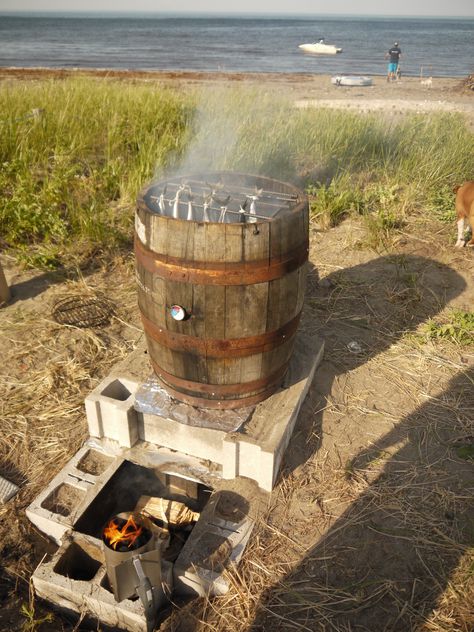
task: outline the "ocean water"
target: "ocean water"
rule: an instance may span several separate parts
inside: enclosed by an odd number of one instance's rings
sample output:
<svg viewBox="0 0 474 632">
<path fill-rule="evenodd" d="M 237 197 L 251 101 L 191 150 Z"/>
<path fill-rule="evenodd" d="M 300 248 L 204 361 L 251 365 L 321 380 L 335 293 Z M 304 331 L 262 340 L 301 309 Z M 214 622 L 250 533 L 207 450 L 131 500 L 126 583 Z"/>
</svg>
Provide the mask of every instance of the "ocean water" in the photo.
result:
<svg viewBox="0 0 474 632">
<path fill-rule="evenodd" d="M 263 17 L 186 17 L 146 15 L 109 16 L 105 15 L 0 15 L 0 65 L 18 67 L 91 68 L 169 70 L 279 72 L 329 74 L 342 73 L 380 75 L 386 72 L 385 51 L 397 40 L 403 52 L 401 68 L 404 75 L 419 76 L 421 67 L 425 76 L 464 76 L 474 71 L 474 19 L 464 18 L 435 19 L 421 18 Z M 298 44 L 316 41 L 320 38 L 343 48 L 343 52 L 335 56 L 317 56 L 304 53 L 298 48 Z"/>
</svg>

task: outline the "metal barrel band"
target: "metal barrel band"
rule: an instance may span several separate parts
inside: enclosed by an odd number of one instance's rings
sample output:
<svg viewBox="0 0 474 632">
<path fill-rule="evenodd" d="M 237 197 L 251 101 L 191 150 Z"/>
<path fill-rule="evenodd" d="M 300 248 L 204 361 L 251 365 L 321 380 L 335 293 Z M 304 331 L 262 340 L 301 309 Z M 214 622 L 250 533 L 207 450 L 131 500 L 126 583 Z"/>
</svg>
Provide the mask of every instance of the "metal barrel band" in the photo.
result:
<svg viewBox="0 0 474 632">
<path fill-rule="evenodd" d="M 200 397 L 191 396 L 184 393 L 173 388 L 164 380 L 160 378 L 164 386 L 169 394 L 176 399 L 184 402 L 192 406 L 217 410 L 228 410 L 253 406 L 265 400 L 278 389 L 278 384 L 271 387 L 255 395 L 245 397 L 235 400 L 217 400 Z"/>
<path fill-rule="evenodd" d="M 181 394 L 187 395 L 191 397 L 200 397 L 204 395 L 209 396 L 203 400 L 214 399 L 234 399 L 232 400 L 240 399 L 239 395 L 250 394 L 251 397 L 258 395 L 260 391 L 265 391 L 279 385 L 282 381 L 287 369 L 287 363 L 280 367 L 269 376 L 248 382 L 223 385 L 213 384 L 209 384 L 187 380 L 173 375 L 162 369 L 155 361 L 151 359 L 151 363 L 155 372 L 158 376 L 166 385 L 171 387 Z"/>
<path fill-rule="evenodd" d="M 242 262 L 223 263 L 206 261 L 193 261 L 162 256 L 146 248 L 135 232 L 135 254 L 138 264 L 142 265 L 146 270 L 164 279 L 186 283 L 193 283 L 203 285 L 249 285 L 271 281 L 280 278 L 304 265 L 308 259 L 309 242 L 305 241 L 295 250 L 287 253 L 285 260 L 278 257 L 262 260 Z"/>
<path fill-rule="evenodd" d="M 202 338 L 172 331 L 158 326 L 141 313 L 144 330 L 147 336 L 159 344 L 172 350 L 201 355 L 211 358 L 240 358 L 271 351 L 294 337 L 301 317 L 301 311 L 295 317 L 276 330 L 257 335 L 231 339 L 222 339 Z"/>
</svg>

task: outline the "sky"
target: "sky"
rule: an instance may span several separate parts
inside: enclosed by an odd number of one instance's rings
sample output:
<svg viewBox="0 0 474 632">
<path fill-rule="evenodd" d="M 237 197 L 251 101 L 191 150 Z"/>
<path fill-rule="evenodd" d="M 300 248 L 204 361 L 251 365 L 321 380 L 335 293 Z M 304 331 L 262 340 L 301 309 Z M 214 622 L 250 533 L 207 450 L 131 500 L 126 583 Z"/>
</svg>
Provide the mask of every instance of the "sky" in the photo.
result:
<svg viewBox="0 0 474 632">
<path fill-rule="evenodd" d="M 412 15 L 447 16 L 465 16 L 474 17 L 474 0 L 330 0 L 257 0 L 107 0 L 0 0 L 0 12 L 21 11 L 47 11 L 70 12 L 79 11 L 94 12 L 98 11 L 129 12 L 141 11 L 145 12 L 200 13 L 258 13 L 281 14 L 329 14 L 352 15 L 387 15 L 408 16 Z"/>
</svg>

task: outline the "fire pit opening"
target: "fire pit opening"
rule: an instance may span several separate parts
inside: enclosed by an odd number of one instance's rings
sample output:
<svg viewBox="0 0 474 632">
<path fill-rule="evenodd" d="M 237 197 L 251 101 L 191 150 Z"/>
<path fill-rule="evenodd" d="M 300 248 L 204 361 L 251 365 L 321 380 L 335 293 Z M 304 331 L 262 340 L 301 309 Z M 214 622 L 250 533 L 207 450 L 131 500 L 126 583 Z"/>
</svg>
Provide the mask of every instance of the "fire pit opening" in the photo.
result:
<svg viewBox="0 0 474 632">
<path fill-rule="evenodd" d="M 114 517 L 143 510 L 137 507 L 139 500 L 143 504 L 146 498 L 157 499 L 163 499 L 164 504 L 168 501 L 176 501 L 183 504 L 185 511 L 201 513 L 208 501 L 212 492 L 211 488 L 197 481 L 185 478 L 173 473 L 166 473 L 141 466 L 125 460 L 109 481 L 104 487 L 75 525 L 75 529 L 81 533 L 102 539 L 104 526 Z M 185 528 L 170 528 L 170 537 L 169 546 L 162 551 L 164 559 L 174 560 L 189 536 L 192 526 L 188 524 Z M 167 509 L 159 507 L 160 513 Z M 157 526 L 163 526 L 159 520 Z"/>
<path fill-rule="evenodd" d="M 101 561 L 91 556 L 80 546 L 74 542 L 67 548 L 66 552 L 60 559 L 54 568 L 55 572 L 65 577 L 76 580 L 85 581 L 89 581 L 94 577 L 101 566 Z"/>
</svg>

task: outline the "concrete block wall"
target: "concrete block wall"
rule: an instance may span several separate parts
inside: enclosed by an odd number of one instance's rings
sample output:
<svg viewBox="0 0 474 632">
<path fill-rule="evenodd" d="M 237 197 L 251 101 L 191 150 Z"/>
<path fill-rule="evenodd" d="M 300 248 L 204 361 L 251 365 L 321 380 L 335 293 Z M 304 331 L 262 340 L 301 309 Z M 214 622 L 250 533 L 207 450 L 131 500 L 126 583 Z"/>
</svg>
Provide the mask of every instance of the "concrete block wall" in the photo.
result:
<svg viewBox="0 0 474 632">
<path fill-rule="evenodd" d="M 116 603 L 107 579 L 101 542 L 89 536 L 73 532 L 65 537 L 58 550 L 49 561 L 43 562 L 37 567 L 32 577 L 33 584 L 36 594 L 60 607 L 77 613 L 95 617 L 108 626 L 133 632 L 146 632 L 147 628 L 144 609 L 140 600 L 126 599 Z M 160 608 L 165 605 L 172 590 L 172 565 L 166 561 L 162 561 L 162 587 L 156 591 Z"/>
<path fill-rule="evenodd" d="M 173 573 L 175 590 L 177 594 L 185 596 L 218 596 L 226 594 L 230 587 L 224 571 L 230 566 L 237 564 L 243 555 L 254 525 L 253 520 L 244 512 L 235 518 L 228 516 L 220 516 L 216 508 L 219 502 L 229 493 L 231 498 L 239 496 L 233 492 L 221 491 L 211 497 L 179 555 L 174 565 Z M 241 499 L 247 504 L 246 499 Z"/>
<path fill-rule="evenodd" d="M 139 385 L 136 381 L 123 377 L 109 376 L 98 385 L 85 399 L 85 405 L 89 431 L 90 436 L 99 438 L 106 437 L 117 441 L 120 446 L 131 448 L 138 441 L 138 417 L 134 407 L 134 395 Z"/>
<path fill-rule="evenodd" d="M 76 454 L 26 509 L 26 513 L 31 522 L 58 544 L 66 532 L 74 526 L 97 495 L 123 462 L 122 457 L 111 457 L 85 445 Z"/>
<path fill-rule="evenodd" d="M 136 412 L 134 408 L 134 396 L 140 384 L 136 376 L 132 378 L 114 373 L 103 381 L 86 399 L 86 409 L 89 431 L 92 437 L 112 439 L 124 448 L 132 448 L 144 442 L 194 457 L 214 464 L 213 472 L 220 472 L 223 479 L 246 477 L 256 481 L 263 490 L 270 492 L 275 484 L 285 449 L 288 445 L 301 406 L 305 398 L 317 367 L 322 359 L 324 344 L 320 340 L 299 337 L 295 346 L 295 353 L 289 368 L 288 386 L 257 405 L 249 422 L 245 424 L 243 432 L 238 431 L 230 433 L 217 429 L 187 425 L 163 416 Z"/>
</svg>

